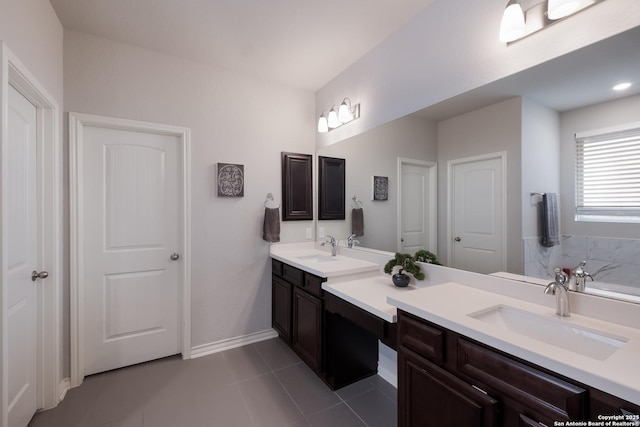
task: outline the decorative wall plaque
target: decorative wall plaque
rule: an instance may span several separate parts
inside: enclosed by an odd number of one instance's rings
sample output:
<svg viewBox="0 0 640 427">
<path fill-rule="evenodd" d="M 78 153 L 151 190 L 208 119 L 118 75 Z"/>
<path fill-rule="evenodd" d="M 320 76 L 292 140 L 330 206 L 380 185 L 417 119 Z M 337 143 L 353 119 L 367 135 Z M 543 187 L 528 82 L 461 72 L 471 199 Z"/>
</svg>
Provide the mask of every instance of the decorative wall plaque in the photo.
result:
<svg viewBox="0 0 640 427">
<path fill-rule="evenodd" d="M 244 165 L 223 163 L 218 163 L 217 175 L 218 179 L 218 197 L 244 197 Z"/>
</svg>

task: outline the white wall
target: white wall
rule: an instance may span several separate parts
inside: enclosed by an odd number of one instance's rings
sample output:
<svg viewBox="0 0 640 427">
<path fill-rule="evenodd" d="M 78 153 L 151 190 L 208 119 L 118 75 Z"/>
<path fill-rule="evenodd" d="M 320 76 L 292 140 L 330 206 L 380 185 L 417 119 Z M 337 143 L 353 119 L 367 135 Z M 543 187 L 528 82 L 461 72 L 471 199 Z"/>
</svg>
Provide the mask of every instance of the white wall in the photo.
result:
<svg viewBox="0 0 640 427">
<path fill-rule="evenodd" d="M 49 1 L 35 0 L 15 0 L 0 2 L 0 38 L 53 97 L 61 107 L 63 99 L 63 28 Z"/>
<path fill-rule="evenodd" d="M 541 236 L 538 224 L 538 204 L 542 201 L 540 196 L 531 196 L 531 192 L 537 192 L 560 193 L 559 201 L 570 196 L 560 191 L 560 168 L 567 165 L 560 162 L 559 113 L 524 97 L 522 103 L 522 156 L 521 160 L 522 174 L 522 238 Z"/>
<path fill-rule="evenodd" d="M 640 3 L 636 0 L 608 0 L 554 25 L 536 34 L 508 46 L 498 40 L 499 25 L 506 2 L 502 0 L 468 1 L 436 0 L 400 30 L 341 73 L 316 93 L 316 117 L 346 96 L 361 104 L 361 118 L 332 132 L 316 136 L 317 147 L 322 147 L 370 129 L 397 118 L 515 73 L 634 27 L 640 25 Z"/>
<path fill-rule="evenodd" d="M 561 189 L 563 196 L 560 201 L 561 213 L 561 233 L 568 235 L 603 237 L 627 238 L 640 239 L 640 227 L 636 224 L 626 224 L 586 222 L 576 222 L 574 218 L 575 212 L 575 144 L 574 133 L 593 130 L 634 122 L 640 121 L 640 95 L 635 95 L 617 100 L 594 105 L 562 113 L 560 117 L 561 164 L 560 171 Z"/>
<path fill-rule="evenodd" d="M 521 239 L 521 171 L 520 163 L 521 155 L 521 98 L 517 97 L 509 100 L 473 111 L 438 123 L 438 252 L 440 260 L 446 265 L 447 261 L 447 229 L 448 225 L 447 204 L 448 185 L 447 180 L 447 161 L 502 151 L 507 151 L 507 168 L 506 172 L 507 192 L 507 272 L 522 272 L 523 254 Z"/>
<path fill-rule="evenodd" d="M 261 240 L 261 234 L 265 197 L 270 192 L 281 202 L 281 150 L 312 154 L 314 150 L 314 94 L 259 81 L 226 71 L 140 48 L 72 31 L 64 31 L 64 49 L 65 110 L 185 126 L 192 130 L 192 344 L 196 346 L 270 329 L 271 323 L 269 244 Z M 219 161 L 243 164 L 245 169 L 245 195 L 241 198 L 217 198 L 216 193 L 216 165 Z M 311 220 L 282 223 L 281 241 L 304 241 L 306 227 L 312 227 Z"/>
<path fill-rule="evenodd" d="M 394 252 L 396 251 L 397 219 L 397 158 L 402 157 L 420 160 L 437 161 L 436 123 L 418 117 L 408 116 L 391 122 L 339 143 L 318 150 L 317 154 L 321 156 L 346 158 L 346 209 L 345 220 L 318 221 L 318 228 L 323 227 L 326 233 L 342 240 L 351 235 L 351 218 L 352 198 L 355 194 L 363 204 L 365 231 L 364 236 L 358 238 L 361 246 Z M 389 177 L 389 198 L 385 201 L 372 201 L 372 179 L 373 175 Z"/>
</svg>

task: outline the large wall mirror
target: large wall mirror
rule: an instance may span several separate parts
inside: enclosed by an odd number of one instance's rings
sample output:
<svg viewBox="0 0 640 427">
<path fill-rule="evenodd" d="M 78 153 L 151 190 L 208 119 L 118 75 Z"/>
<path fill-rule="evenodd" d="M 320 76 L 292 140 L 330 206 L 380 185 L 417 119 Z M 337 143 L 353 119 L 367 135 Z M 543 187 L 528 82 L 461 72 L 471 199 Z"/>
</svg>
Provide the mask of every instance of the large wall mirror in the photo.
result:
<svg viewBox="0 0 640 427">
<path fill-rule="evenodd" d="M 361 201 L 364 212 L 365 232 L 359 239 L 361 250 L 373 249 L 393 252 L 402 249 L 401 223 L 411 221 L 411 215 L 403 211 L 401 200 L 417 192 L 402 189 L 398 184 L 401 179 L 399 158 L 437 165 L 437 186 L 433 183 L 434 203 L 423 208 L 428 223 L 435 225 L 425 246 L 436 253 L 444 265 L 452 266 L 451 247 L 456 244 L 451 208 L 451 166 L 465 160 L 500 153 L 504 156 L 504 235 L 500 237 L 504 245 L 504 262 L 499 270 L 515 274 L 548 279 L 554 267 L 573 267 L 585 259 L 587 271 L 615 296 L 619 294 L 640 296 L 640 224 L 579 222 L 575 220 L 575 133 L 640 121 L 640 27 L 626 32 L 404 117 L 317 151 L 317 156 L 347 158 L 345 191 L 346 211 L 345 221 L 318 221 L 318 228 L 342 240 L 351 234 L 351 208 L 354 195 Z M 549 248 L 540 246 L 538 212 L 540 198 L 536 193 L 552 192 L 559 195 L 560 245 Z M 388 196 L 386 200 L 372 200 L 372 180 L 374 176 L 388 177 Z M 612 85 L 628 80 L 634 84 L 625 92 L 612 92 Z M 491 272 L 468 267 L 466 269 L 486 273 Z"/>
</svg>

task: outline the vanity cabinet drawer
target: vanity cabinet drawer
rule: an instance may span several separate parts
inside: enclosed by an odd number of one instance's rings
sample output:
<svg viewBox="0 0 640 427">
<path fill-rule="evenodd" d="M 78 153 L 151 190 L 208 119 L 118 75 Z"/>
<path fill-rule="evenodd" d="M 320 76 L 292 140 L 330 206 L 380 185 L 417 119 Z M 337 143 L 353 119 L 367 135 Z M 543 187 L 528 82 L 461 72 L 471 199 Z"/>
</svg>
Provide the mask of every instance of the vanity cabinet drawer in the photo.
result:
<svg viewBox="0 0 640 427">
<path fill-rule="evenodd" d="M 398 318 L 398 328 L 397 332 L 399 341 L 399 345 L 403 346 L 421 356 L 437 364 L 442 364 L 445 359 L 444 345 L 445 343 L 445 332 L 438 328 L 427 323 L 423 320 L 403 312 Z"/>
<path fill-rule="evenodd" d="M 540 421 L 566 420 L 584 419 L 586 415 L 588 396 L 587 390 L 524 364 L 484 347 L 462 338 L 457 337 L 457 369 L 458 373 L 467 377 L 486 391 L 500 396 L 511 401 L 510 406 L 515 407 L 521 406 L 538 415 Z"/>
<path fill-rule="evenodd" d="M 271 260 L 272 270 L 272 274 L 277 276 L 282 277 L 282 273 L 283 263 L 277 260 L 272 258 Z"/>
<path fill-rule="evenodd" d="M 304 282 L 304 271 L 284 263 L 282 265 L 282 277 L 286 280 L 296 286 L 302 286 Z"/>
<path fill-rule="evenodd" d="M 304 281 L 302 286 L 306 291 L 315 296 L 319 297 L 323 297 L 323 292 L 321 288 L 322 283 L 325 279 L 310 274 L 305 272 L 304 277 Z"/>
</svg>

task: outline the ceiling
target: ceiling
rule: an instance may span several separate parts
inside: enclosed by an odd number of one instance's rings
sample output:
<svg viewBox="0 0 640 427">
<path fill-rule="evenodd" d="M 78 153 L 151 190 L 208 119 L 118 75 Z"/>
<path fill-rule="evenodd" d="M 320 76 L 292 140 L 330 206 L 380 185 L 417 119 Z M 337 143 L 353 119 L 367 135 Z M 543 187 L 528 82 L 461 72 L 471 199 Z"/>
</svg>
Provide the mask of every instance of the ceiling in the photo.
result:
<svg viewBox="0 0 640 427">
<path fill-rule="evenodd" d="M 434 0 L 326 0 L 320 1 L 288 0 L 50 0 L 64 28 L 91 34 L 116 41 L 135 45 L 202 63 L 220 67 L 249 76 L 304 90 L 316 91 L 427 7 Z"/>
</svg>

